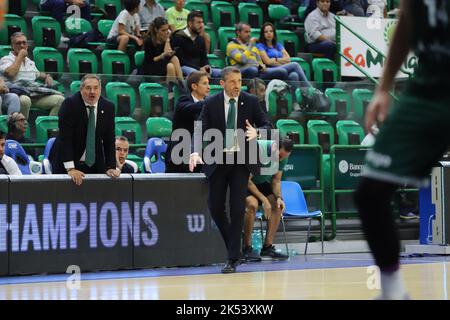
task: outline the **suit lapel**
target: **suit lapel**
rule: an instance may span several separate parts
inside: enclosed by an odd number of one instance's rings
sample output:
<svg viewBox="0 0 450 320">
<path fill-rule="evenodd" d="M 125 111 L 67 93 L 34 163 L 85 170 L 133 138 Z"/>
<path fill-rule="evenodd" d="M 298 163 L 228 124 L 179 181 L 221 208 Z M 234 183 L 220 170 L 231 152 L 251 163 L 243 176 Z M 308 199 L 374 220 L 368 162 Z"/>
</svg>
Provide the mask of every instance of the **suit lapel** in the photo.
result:
<svg viewBox="0 0 450 320">
<path fill-rule="evenodd" d="M 240 128 L 245 130 L 246 126 L 245 127 L 246 114 L 247 110 L 245 108 L 245 102 L 244 95 L 240 94 L 238 99 L 237 112 L 237 128 Z"/>
<path fill-rule="evenodd" d="M 216 109 L 219 114 L 219 118 L 218 116 L 219 122 L 219 126 L 218 126 L 223 133 L 225 133 L 226 125 L 225 111 L 224 100 L 224 94 L 223 92 L 217 96 L 219 96 L 217 107 L 217 109 Z"/>
</svg>

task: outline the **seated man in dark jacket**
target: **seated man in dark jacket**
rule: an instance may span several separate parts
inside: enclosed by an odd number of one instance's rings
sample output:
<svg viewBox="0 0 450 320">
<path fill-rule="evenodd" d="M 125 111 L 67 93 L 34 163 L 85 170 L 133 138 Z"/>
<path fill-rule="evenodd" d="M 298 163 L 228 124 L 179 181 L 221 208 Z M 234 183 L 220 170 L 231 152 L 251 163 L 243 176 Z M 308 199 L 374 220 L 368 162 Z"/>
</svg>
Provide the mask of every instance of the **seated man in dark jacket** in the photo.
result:
<svg viewBox="0 0 450 320">
<path fill-rule="evenodd" d="M 187 85 L 191 93 L 180 97 L 175 108 L 175 111 L 173 119 L 173 131 L 166 153 L 166 173 L 189 173 L 189 159 L 190 153 L 186 154 L 181 154 L 173 148 L 182 142 L 174 137 L 175 130 L 179 129 L 183 129 L 189 132 L 191 138 L 194 131 L 194 121 L 197 120 L 204 105 L 204 100 L 208 95 L 210 90 L 209 79 L 209 73 L 194 71 L 187 77 Z M 196 168 L 196 172 L 200 172 L 202 168 Z"/>
<path fill-rule="evenodd" d="M 187 22 L 187 28 L 176 31 L 172 36 L 171 45 L 180 61 L 181 68 L 185 76 L 187 76 L 194 71 L 198 70 L 207 72 L 214 78 L 220 78 L 221 74 L 221 69 L 211 68 L 209 65 L 206 48 L 204 40 L 200 35 L 204 28 L 204 22 L 201 13 L 194 11 L 188 14 Z"/>
<path fill-rule="evenodd" d="M 138 165 L 127 159 L 129 152 L 129 142 L 127 138 L 123 136 L 117 136 L 115 141 L 116 159 L 116 168 L 122 173 L 129 173 L 127 174 L 136 173 L 140 173 Z"/>
</svg>

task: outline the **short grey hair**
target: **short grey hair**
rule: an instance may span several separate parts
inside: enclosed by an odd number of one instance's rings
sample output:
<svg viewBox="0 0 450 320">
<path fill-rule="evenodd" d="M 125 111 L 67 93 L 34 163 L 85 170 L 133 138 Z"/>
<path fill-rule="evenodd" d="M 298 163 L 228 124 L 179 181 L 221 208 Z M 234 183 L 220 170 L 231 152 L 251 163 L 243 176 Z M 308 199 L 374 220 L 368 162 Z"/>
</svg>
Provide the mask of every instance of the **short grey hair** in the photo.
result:
<svg viewBox="0 0 450 320">
<path fill-rule="evenodd" d="M 115 138 L 116 142 L 117 140 L 122 141 L 129 143 L 129 141 L 127 137 L 123 136 L 116 136 Z"/>
<path fill-rule="evenodd" d="M 23 36 L 27 38 L 25 34 L 21 31 L 16 31 L 18 32 L 14 32 L 11 36 L 10 38 L 11 42 L 12 43 L 14 39 L 18 37 Z"/>
<path fill-rule="evenodd" d="M 99 76 L 95 74 L 86 74 L 86 76 L 85 74 L 81 80 L 80 84 L 80 88 L 82 88 L 84 86 L 84 82 L 89 79 L 96 79 L 99 83 L 101 87 L 101 80 Z"/>
<path fill-rule="evenodd" d="M 226 81 L 227 76 L 231 73 L 237 73 L 241 74 L 241 70 L 234 66 L 227 66 L 229 67 L 225 67 L 222 71 L 221 78 L 223 81 Z"/>
<path fill-rule="evenodd" d="M 248 23 L 244 22 L 239 22 L 235 27 L 235 32 L 241 32 L 243 28 L 244 25 L 251 27 L 252 26 Z"/>
</svg>

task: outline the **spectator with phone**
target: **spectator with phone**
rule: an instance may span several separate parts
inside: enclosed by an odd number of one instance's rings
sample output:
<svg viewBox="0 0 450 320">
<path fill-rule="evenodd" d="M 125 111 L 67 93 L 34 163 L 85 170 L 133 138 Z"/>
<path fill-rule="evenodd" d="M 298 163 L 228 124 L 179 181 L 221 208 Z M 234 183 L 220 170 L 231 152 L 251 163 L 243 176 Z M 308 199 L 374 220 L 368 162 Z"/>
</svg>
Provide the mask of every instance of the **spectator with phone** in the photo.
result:
<svg viewBox="0 0 450 320">
<path fill-rule="evenodd" d="M 205 71 L 213 78 L 220 78 L 221 74 L 221 70 L 219 69 L 210 67 L 204 40 L 200 35 L 204 29 L 204 21 L 201 13 L 194 11 L 188 14 L 188 23 L 186 28 L 175 32 L 172 37 L 171 41 L 172 47 L 176 48 L 176 54 L 180 61 L 182 71 L 184 76 L 187 76 L 194 71 Z"/>
<path fill-rule="evenodd" d="M 170 31 L 167 19 L 161 17 L 157 17 L 150 26 L 144 44 L 145 56 L 143 66 L 144 74 L 151 76 L 163 76 L 167 77 L 167 82 L 178 80 L 183 80 L 183 76 L 179 60 L 176 55 L 174 50 L 172 48 L 170 41 Z"/>
</svg>

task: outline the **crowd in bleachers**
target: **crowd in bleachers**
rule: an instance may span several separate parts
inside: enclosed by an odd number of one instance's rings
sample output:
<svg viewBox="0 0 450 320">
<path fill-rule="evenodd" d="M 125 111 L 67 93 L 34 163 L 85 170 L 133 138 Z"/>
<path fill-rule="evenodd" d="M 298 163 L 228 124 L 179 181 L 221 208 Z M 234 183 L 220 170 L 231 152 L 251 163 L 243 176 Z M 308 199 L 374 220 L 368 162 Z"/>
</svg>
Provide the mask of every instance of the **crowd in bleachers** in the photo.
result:
<svg viewBox="0 0 450 320">
<path fill-rule="evenodd" d="M 11 2 L 0 34 L 0 100 L 1 106 L 0 131 L 13 131 L 7 136 L 25 145 L 28 154 L 38 157 L 48 139 L 55 136 L 58 130 L 57 115 L 65 95 L 79 91 L 79 75 L 90 73 L 103 73 L 106 80 L 104 95 L 114 103 L 116 118 L 116 134 L 127 138 L 133 147 L 129 158 L 135 159 L 143 171 L 144 142 L 153 137 L 168 139 L 170 135 L 172 110 L 186 86 L 183 80 L 195 70 L 205 71 L 212 76 L 211 94 L 220 89 L 214 79 L 220 77 L 221 69 L 228 64 L 238 66 L 249 81 L 248 86 L 255 94 L 260 90 L 260 100 L 272 119 L 288 118 L 296 111 L 318 111 L 307 104 L 314 104 L 322 98 L 327 100 L 328 113 L 333 116 L 331 123 L 348 118 L 348 114 L 353 112 L 359 121 L 362 117 L 363 109 L 371 95 L 371 90 L 356 90 L 352 92 L 321 86 L 319 93 L 310 82 L 325 83 L 339 81 L 335 59 L 336 46 L 333 14 L 368 16 L 382 12 L 385 17 L 388 6 L 387 0 L 336 1 L 322 0 L 314 1 L 238 1 L 162 0 L 32 0 L 35 6 L 29 5 L 29 1 L 20 0 Z M 292 84 L 287 91 L 262 92 L 261 88 L 274 78 Z M 148 77 L 133 82 L 128 76 L 132 73 Z M 329 15 L 319 10 L 323 3 L 331 7 Z M 18 129 L 12 124 L 28 121 L 31 126 L 24 126 Z M 282 17 L 295 17 L 294 21 Z"/>
</svg>

